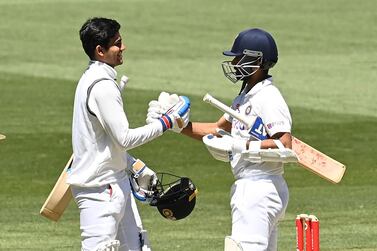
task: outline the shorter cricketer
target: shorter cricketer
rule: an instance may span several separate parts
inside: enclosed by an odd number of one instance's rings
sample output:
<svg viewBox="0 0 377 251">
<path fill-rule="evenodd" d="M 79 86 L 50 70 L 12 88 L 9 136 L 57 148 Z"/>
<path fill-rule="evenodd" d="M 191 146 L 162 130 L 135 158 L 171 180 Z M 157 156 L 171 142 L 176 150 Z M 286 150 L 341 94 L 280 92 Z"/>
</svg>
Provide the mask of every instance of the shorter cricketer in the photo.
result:
<svg viewBox="0 0 377 251">
<path fill-rule="evenodd" d="M 277 251 L 277 234 L 278 222 L 283 218 L 288 202 L 289 195 L 287 185 L 283 177 L 283 161 L 253 163 L 243 158 L 241 153 L 246 150 L 257 152 L 263 149 L 292 148 L 291 126 L 292 122 L 290 112 L 286 103 L 280 92 L 274 84 L 274 80 L 268 71 L 278 62 L 278 52 L 276 44 L 271 34 L 261 29 L 248 29 L 239 33 L 234 42 L 231 50 L 222 52 L 226 56 L 234 57 L 232 61 L 223 61 L 222 66 L 225 76 L 234 83 L 242 80 L 242 85 L 239 95 L 233 100 L 232 109 L 246 116 L 253 116 L 260 117 L 266 126 L 268 138 L 259 140 L 249 134 L 248 128 L 241 122 L 227 114 L 223 115 L 216 123 L 190 122 L 182 133 L 212 145 L 209 149 L 212 155 L 217 159 L 230 162 L 233 174 L 236 180 L 231 188 L 232 236 L 226 239 L 226 248 L 233 244 L 237 250 L 252 251 Z M 222 130 L 231 135 L 218 134 Z M 218 151 L 218 149 L 229 149 L 224 152 Z"/>
</svg>

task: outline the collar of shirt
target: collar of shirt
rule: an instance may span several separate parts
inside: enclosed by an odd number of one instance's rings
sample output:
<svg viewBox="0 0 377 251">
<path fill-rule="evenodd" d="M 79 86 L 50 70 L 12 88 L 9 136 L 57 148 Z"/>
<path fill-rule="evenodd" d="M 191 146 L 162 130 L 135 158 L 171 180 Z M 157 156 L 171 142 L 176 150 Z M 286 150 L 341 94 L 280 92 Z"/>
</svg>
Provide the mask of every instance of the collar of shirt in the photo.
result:
<svg viewBox="0 0 377 251">
<path fill-rule="evenodd" d="M 94 66 L 95 66 L 99 67 L 105 71 L 105 72 L 111 79 L 116 80 L 117 74 L 116 70 L 112 67 L 105 63 L 98 61 L 91 60 L 89 63 L 89 67 Z"/>
<path fill-rule="evenodd" d="M 254 86 L 252 88 L 249 92 L 244 95 L 247 96 L 245 95 L 250 96 L 248 95 L 253 96 L 261 90 L 267 86 L 272 85 L 272 77 L 268 77 L 270 78 L 265 79 L 262 81 L 258 83 Z"/>
</svg>

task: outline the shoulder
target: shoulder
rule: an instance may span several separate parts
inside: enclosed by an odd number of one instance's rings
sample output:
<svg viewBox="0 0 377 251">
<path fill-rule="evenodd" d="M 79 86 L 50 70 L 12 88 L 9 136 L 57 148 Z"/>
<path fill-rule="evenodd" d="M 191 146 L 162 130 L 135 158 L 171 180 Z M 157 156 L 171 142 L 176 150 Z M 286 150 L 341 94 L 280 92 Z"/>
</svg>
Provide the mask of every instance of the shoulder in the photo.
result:
<svg viewBox="0 0 377 251">
<path fill-rule="evenodd" d="M 272 84 L 269 85 L 264 87 L 259 93 L 262 98 L 267 98 L 267 100 L 270 100 L 276 98 L 283 98 L 283 96 L 281 92 L 278 87 Z"/>
<path fill-rule="evenodd" d="M 115 81 L 111 79 L 105 78 L 101 78 L 99 79 L 95 79 L 91 84 L 88 90 L 94 98 L 95 97 L 99 97 L 116 96 L 121 96 L 120 91 Z"/>
<path fill-rule="evenodd" d="M 267 86 L 260 91 L 255 97 L 255 102 L 259 104 L 260 106 L 265 107 L 278 107 L 287 106 L 285 99 L 279 89 L 275 86 L 271 84 Z"/>
</svg>

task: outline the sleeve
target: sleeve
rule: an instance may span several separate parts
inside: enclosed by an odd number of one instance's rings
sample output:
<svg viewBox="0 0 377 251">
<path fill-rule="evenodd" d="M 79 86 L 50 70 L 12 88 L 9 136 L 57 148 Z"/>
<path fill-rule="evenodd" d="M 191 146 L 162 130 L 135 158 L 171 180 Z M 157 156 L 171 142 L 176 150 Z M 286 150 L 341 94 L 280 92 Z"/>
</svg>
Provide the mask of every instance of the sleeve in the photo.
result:
<svg viewBox="0 0 377 251">
<path fill-rule="evenodd" d="M 140 127 L 134 129 L 130 129 L 128 120 L 123 108 L 123 103 L 120 91 L 111 80 L 104 80 L 95 85 L 92 90 L 88 102 L 90 108 L 96 116 L 104 129 L 113 141 L 121 147 L 128 150 L 148 142 L 161 135 L 163 132 L 161 123 L 157 121 L 153 123 Z"/>
<path fill-rule="evenodd" d="M 263 100 L 260 109 L 260 116 L 264 123 L 268 134 L 271 136 L 277 133 L 282 132 L 291 132 L 292 121 L 290 112 L 288 107 L 284 99 L 278 89 L 274 89 L 271 93 L 271 98 Z"/>
</svg>

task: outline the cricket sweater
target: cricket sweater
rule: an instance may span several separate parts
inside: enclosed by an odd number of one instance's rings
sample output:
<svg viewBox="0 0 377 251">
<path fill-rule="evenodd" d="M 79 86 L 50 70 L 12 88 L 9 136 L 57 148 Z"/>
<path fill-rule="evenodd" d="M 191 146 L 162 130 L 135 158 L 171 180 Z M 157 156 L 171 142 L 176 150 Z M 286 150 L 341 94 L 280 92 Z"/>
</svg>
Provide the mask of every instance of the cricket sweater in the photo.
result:
<svg viewBox="0 0 377 251">
<path fill-rule="evenodd" d="M 122 179 L 127 175 L 124 171 L 127 166 L 127 161 L 130 157 L 126 151 L 143 144 L 163 134 L 162 126 L 159 121 L 140 127 L 133 129 L 129 128 L 129 123 L 123 107 L 123 101 L 121 95 L 121 88 L 115 81 L 117 73 L 114 68 L 104 63 L 97 61 L 90 61 L 89 66 L 83 74 L 76 88 L 73 113 L 72 134 L 72 140 L 74 159 L 71 168 L 69 169 L 67 183 L 77 186 L 88 187 L 95 187 L 116 182 Z"/>
</svg>

